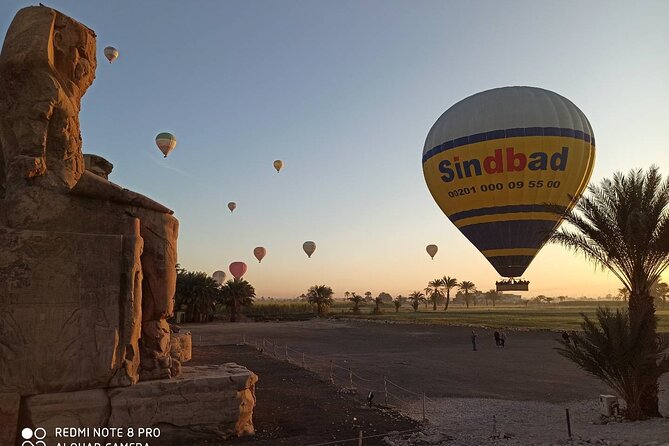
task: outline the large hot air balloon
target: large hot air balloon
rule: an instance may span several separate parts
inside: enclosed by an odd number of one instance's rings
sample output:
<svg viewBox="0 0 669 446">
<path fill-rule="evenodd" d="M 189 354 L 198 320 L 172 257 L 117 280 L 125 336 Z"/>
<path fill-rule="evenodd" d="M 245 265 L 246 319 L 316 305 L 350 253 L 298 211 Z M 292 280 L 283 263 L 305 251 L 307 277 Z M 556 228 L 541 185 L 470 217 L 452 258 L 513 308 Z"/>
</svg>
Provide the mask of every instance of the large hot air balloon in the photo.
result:
<svg viewBox="0 0 669 446">
<path fill-rule="evenodd" d="M 311 241 L 307 241 L 303 243 L 303 248 L 304 252 L 308 255 L 309 259 L 313 253 L 314 253 L 316 249 L 316 245 L 315 242 Z"/>
<path fill-rule="evenodd" d="M 163 154 L 165 159 L 169 153 L 174 149 L 177 143 L 176 137 L 172 134 L 167 132 L 162 132 L 157 135 L 155 140 L 158 147 Z"/>
<path fill-rule="evenodd" d="M 262 259 L 265 257 L 266 253 L 266 249 L 263 247 L 256 247 L 253 252 L 255 257 L 258 259 L 259 263 L 261 263 Z"/>
<path fill-rule="evenodd" d="M 212 275 L 212 278 L 219 284 L 217 285 L 221 285 L 225 282 L 226 274 L 224 271 L 217 270 L 219 271 L 215 271 Z"/>
<path fill-rule="evenodd" d="M 283 165 L 284 164 L 282 160 L 275 160 L 273 163 L 274 168 L 275 168 L 278 174 L 281 169 L 282 169 Z"/>
<path fill-rule="evenodd" d="M 246 273 L 247 269 L 247 265 L 243 262 L 238 262 L 233 262 L 229 265 L 229 269 L 231 273 L 236 279 L 239 279 Z"/>
<path fill-rule="evenodd" d="M 231 213 L 232 212 L 236 209 L 236 203 L 234 202 L 229 202 L 227 206 Z"/>
<path fill-rule="evenodd" d="M 104 54 L 110 63 L 114 62 L 119 55 L 119 53 L 117 49 L 111 46 L 108 46 L 104 48 Z"/>
<path fill-rule="evenodd" d="M 432 195 L 441 209 L 463 234 L 479 249 L 502 277 L 515 278 L 523 274 L 551 233 L 559 224 L 563 213 L 572 208 L 588 184 L 595 158 L 595 143 L 592 129 L 585 115 L 569 100 L 548 90 L 530 87 L 505 87 L 482 92 L 469 97 L 452 106 L 434 124 L 426 139 L 422 157 L 425 180 Z M 527 282 L 522 280 L 519 288 L 527 289 Z M 510 280 L 503 283 L 518 283 Z"/>
<path fill-rule="evenodd" d="M 431 244 L 426 246 L 426 250 L 432 259 L 434 259 L 434 257 L 437 253 L 438 249 L 438 246 L 433 244 Z"/>
</svg>

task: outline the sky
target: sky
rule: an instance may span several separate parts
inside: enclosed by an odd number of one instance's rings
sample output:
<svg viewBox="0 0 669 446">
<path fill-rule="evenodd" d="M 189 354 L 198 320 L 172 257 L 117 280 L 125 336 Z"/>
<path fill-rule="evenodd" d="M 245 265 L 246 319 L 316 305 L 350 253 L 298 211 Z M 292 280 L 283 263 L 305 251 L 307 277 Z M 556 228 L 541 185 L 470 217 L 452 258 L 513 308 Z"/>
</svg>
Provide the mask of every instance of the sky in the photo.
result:
<svg viewBox="0 0 669 446">
<path fill-rule="evenodd" d="M 669 174 L 669 134 L 667 130 L 669 95 L 669 2 L 575 1 L 317 1 L 104 1 L 56 0 L 43 2 L 92 28 L 97 34 L 98 69 L 95 82 L 82 101 L 81 121 L 84 152 L 103 156 L 115 166 L 109 180 L 155 199 L 174 210 L 180 224 L 178 247 L 181 267 L 210 274 L 240 260 L 250 265 L 245 277 L 256 289 L 257 296 L 292 297 L 306 292 L 311 285 L 327 284 L 339 298 L 346 291 L 403 294 L 426 287 L 428 281 L 446 275 L 474 282 L 482 292 L 494 287 L 498 273 L 437 207 L 423 179 L 421 157 L 426 135 L 437 118 L 453 104 L 479 91 L 510 85 L 529 85 L 551 90 L 572 100 L 588 116 L 597 140 L 597 156 L 591 182 L 597 183 L 615 172 L 658 165 L 664 174 Z M 617 279 L 561 246 L 545 246 L 523 276 L 531 282 L 529 295 L 603 296 L 621 287 Z M 0 29 L 4 35 L 17 9 L 37 2 L 6 0 L 0 3 Z M 179 144 L 166 159 L 154 145 L 155 134 L 164 131 L 175 133 Z M 121 54 L 112 65 L 105 61 L 103 47 L 113 44 Z M 301 249 L 304 240 L 316 241 L 317 251 L 309 260 Z M 267 257 L 259 264 L 251 254 L 255 246 L 267 247 Z M 424 248 L 434 242 L 440 249 L 431 261 Z M 286 164 L 279 175 L 272 168 L 275 158 Z M 233 214 L 226 208 L 229 200 L 238 203 Z"/>
</svg>

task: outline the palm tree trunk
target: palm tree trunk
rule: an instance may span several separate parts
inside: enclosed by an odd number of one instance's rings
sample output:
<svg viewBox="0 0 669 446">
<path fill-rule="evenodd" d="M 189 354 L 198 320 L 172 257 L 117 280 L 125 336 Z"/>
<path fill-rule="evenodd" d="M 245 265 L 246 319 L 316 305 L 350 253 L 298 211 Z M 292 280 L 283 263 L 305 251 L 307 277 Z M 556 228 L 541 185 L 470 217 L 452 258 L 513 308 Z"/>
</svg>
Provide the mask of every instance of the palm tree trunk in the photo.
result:
<svg viewBox="0 0 669 446">
<path fill-rule="evenodd" d="M 444 311 L 448 310 L 448 308 L 450 301 L 450 289 L 449 291 L 448 289 L 446 298 Z"/>
<path fill-rule="evenodd" d="M 233 299 L 230 311 L 231 311 L 230 318 L 230 322 L 236 322 L 237 304 L 237 300 L 235 299 Z"/>
<path fill-rule="evenodd" d="M 653 297 L 648 294 L 630 294 L 629 301 L 630 324 L 645 324 L 649 329 L 644 331 L 645 338 L 642 343 L 655 346 L 654 351 L 657 347 L 657 341 L 656 337 L 657 323 L 653 301 Z M 657 377 L 648 377 L 649 382 L 647 387 L 640 397 L 640 401 L 641 411 L 645 417 L 661 417 L 659 409 L 658 393 L 659 389 Z"/>
</svg>

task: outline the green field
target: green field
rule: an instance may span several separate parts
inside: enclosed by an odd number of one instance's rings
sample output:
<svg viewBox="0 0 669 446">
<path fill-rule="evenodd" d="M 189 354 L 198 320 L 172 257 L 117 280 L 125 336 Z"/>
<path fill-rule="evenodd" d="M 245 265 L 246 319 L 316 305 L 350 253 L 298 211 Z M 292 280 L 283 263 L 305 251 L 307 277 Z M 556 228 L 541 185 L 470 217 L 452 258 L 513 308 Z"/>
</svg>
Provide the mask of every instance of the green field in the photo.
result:
<svg viewBox="0 0 669 446">
<path fill-rule="evenodd" d="M 382 305 L 382 315 L 372 315 L 373 305 L 362 306 L 360 314 L 353 314 L 350 309 L 352 304 L 337 300 L 330 310 L 329 317 L 352 318 L 433 324 L 468 325 L 495 328 L 570 330 L 580 329 L 581 312 L 593 317 L 598 306 L 607 306 L 613 308 L 623 308 L 625 304 L 619 301 L 567 301 L 562 303 L 525 305 L 499 305 L 495 307 L 482 305 L 472 306 L 468 309 L 461 305 L 451 305 L 446 312 L 441 304 L 437 311 L 432 311 L 431 303 L 426 310 L 422 303 L 417 313 L 406 303 L 397 314 L 391 304 Z M 271 303 L 257 302 L 252 309 L 246 311 L 251 314 L 261 316 L 266 319 L 293 320 L 308 318 L 314 314 L 308 304 L 289 301 L 272 300 Z M 659 319 L 659 331 L 669 332 L 669 305 L 659 306 L 656 312 Z"/>
</svg>

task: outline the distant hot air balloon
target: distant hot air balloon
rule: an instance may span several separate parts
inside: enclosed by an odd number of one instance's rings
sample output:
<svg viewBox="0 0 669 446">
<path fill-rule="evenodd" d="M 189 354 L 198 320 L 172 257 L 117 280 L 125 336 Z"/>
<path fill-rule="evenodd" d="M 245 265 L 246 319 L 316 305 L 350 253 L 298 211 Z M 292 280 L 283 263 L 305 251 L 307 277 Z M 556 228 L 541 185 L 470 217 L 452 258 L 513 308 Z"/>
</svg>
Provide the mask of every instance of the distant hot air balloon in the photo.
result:
<svg viewBox="0 0 669 446">
<path fill-rule="evenodd" d="M 234 202 L 229 202 L 227 206 L 231 213 L 232 212 L 236 209 L 236 203 Z"/>
<path fill-rule="evenodd" d="M 217 285 L 221 285 L 225 282 L 226 274 L 224 271 L 217 270 L 219 271 L 215 271 L 212 275 L 212 278 L 219 284 Z"/>
<path fill-rule="evenodd" d="M 266 253 L 266 249 L 263 247 L 256 247 L 253 252 L 255 257 L 258 259 L 259 263 L 261 263 L 262 259 L 265 257 Z"/>
<path fill-rule="evenodd" d="M 281 169 L 282 169 L 283 165 L 283 161 L 281 160 L 275 160 L 273 163 L 274 168 L 275 168 L 278 174 Z"/>
<path fill-rule="evenodd" d="M 316 249 L 316 245 L 315 242 L 311 241 L 307 241 L 303 243 L 303 248 L 304 252 L 308 255 L 309 259 L 313 253 L 314 253 Z"/>
<path fill-rule="evenodd" d="M 111 46 L 108 46 L 104 48 L 104 54 L 110 63 L 114 62 L 119 55 L 119 53 L 117 49 Z"/>
<path fill-rule="evenodd" d="M 162 132 L 157 135 L 155 140 L 158 147 L 163 154 L 165 159 L 169 153 L 174 149 L 177 143 L 176 137 L 172 134 L 167 132 Z"/>
<path fill-rule="evenodd" d="M 425 179 L 430 192 L 441 209 L 463 234 L 479 249 L 501 276 L 512 278 L 521 276 L 552 232 L 559 226 L 562 215 L 556 212 L 571 209 L 588 184 L 594 163 L 595 143 L 592 129 L 585 115 L 569 100 L 548 90 L 530 87 L 505 87 L 482 92 L 469 97 L 452 106 L 435 122 L 426 139 L 422 160 Z"/>
<path fill-rule="evenodd" d="M 232 275 L 237 279 L 241 278 L 246 272 L 247 270 L 247 265 L 243 262 L 233 262 L 229 265 L 229 269 Z"/>
<path fill-rule="evenodd" d="M 426 250 L 427 252 L 433 260 L 438 250 L 438 246 L 433 244 L 429 244 L 431 245 L 427 245 Z"/>
</svg>

